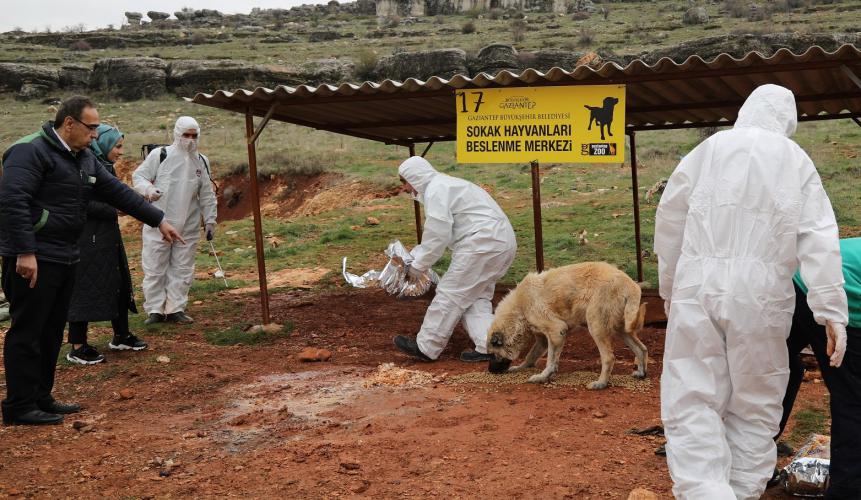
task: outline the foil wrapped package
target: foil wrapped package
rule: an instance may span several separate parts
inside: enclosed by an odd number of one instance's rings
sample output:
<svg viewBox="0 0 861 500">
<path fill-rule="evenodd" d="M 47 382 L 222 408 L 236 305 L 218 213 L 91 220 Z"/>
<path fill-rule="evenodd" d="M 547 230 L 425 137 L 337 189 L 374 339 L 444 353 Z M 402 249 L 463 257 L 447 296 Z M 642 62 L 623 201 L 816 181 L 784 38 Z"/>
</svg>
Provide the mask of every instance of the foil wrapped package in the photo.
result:
<svg viewBox="0 0 861 500">
<path fill-rule="evenodd" d="M 430 291 L 432 287 L 439 282 L 439 276 L 431 269 L 411 279 L 407 274 L 407 269 L 412 260 L 410 253 L 400 241 L 396 240 L 389 244 L 384 253 L 389 257 L 389 261 L 382 271 L 371 270 L 360 276 L 347 272 L 345 256 L 342 261 L 342 273 L 346 281 L 351 285 L 358 288 L 378 287 L 384 289 L 388 293 L 399 298 L 416 298 L 424 295 Z"/>
<path fill-rule="evenodd" d="M 794 496 L 815 498 L 824 497 L 829 483 L 830 453 L 830 437 L 814 434 L 809 437 L 790 462 L 780 473 L 780 482 L 786 491 Z"/>
</svg>

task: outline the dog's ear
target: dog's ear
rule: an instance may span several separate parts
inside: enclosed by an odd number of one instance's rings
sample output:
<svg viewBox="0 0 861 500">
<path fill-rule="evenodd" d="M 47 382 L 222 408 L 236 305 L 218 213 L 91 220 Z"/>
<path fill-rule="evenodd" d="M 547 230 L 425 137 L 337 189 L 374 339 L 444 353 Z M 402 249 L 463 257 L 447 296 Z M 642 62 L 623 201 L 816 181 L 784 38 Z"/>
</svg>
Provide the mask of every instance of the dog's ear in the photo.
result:
<svg viewBox="0 0 861 500">
<path fill-rule="evenodd" d="M 491 336 L 491 346 L 496 347 L 501 347 L 504 345 L 503 334 L 499 332 L 493 332 Z"/>
</svg>

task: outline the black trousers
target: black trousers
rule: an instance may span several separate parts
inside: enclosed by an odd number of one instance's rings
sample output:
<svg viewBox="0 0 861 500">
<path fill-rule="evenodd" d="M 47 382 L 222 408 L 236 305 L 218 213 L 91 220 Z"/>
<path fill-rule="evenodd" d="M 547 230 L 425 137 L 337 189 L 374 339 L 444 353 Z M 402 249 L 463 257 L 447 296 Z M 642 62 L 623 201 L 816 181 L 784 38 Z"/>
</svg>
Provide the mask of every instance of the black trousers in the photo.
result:
<svg viewBox="0 0 861 500">
<path fill-rule="evenodd" d="M 34 288 L 29 288 L 29 282 L 15 272 L 17 258 L 4 256 L 2 264 L 2 288 L 10 304 L 11 326 L 6 335 L 4 345 L 4 362 L 7 390 L 6 398 L 2 402 L 3 417 L 11 418 L 51 403 L 56 364 L 61 344 L 75 278 L 75 265 L 68 265 L 38 261 L 37 282 Z"/>
<path fill-rule="evenodd" d="M 804 368 L 799 356 L 801 350 L 808 345 L 812 347 L 826 385 L 830 393 L 830 407 L 832 416 L 831 457 L 830 467 L 831 485 L 826 495 L 827 499 L 861 500 L 861 329 L 847 327 L 847 350 L 841 367 L 835 369 L 829 365 L 825 327 L 815 323 L 804 293 L 796 286 L 796 305 L 790 335 L 787 341 L 790 361 L 790 377 L 783 405 L 784 409 L 780 427 L 782 433 L 795 401 L 803 376 Z"/>
<path fill-rule="evenodd" d="M 117 317 L 111 320 L 111 323 L 115 338 L 123 338 L 129 335 L 129 324 L 128 317 L 129 297 L 120 291 L 117 295 L 117 307 L 118 313 Z M 83 321 L 69 321 L 68 343 L 76 345 L 87 343 L 87 334 L 89 322 Z M 127 285 L 123 279 L 123 284 L 120 290 L 128 290 Z"/>
</svg>

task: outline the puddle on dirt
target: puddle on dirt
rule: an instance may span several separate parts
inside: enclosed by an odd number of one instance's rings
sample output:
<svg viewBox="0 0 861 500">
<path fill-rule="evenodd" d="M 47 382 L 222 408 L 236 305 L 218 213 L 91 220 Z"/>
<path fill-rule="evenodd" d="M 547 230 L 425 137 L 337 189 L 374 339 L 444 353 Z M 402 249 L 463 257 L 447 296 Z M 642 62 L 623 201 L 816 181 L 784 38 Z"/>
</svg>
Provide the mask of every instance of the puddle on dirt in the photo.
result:
<svg viewBox="0 0 861 500">
<path fill-rule="evenodd" d="M 427 399 L 429 392 L 425 385 L 435 382 L 434 376 L 422 377 L 411 373 L 393 380 L 420 380 L 424 383 L 386 383 L 379 383 L 381 371 L 364 368 L 342 369 L 276 374 L 264 376 L 251 383 L 229 389 L 229 400 L 212 434 L 216 441 L 223 443 L 229 452 L 238 452 L 275 441 L 298 440 L 305 438 L 307 433 L 324 426 L 347 429 L 374 418 L 420 412 L 422 407 L 411 403 Z"/>
</svg>

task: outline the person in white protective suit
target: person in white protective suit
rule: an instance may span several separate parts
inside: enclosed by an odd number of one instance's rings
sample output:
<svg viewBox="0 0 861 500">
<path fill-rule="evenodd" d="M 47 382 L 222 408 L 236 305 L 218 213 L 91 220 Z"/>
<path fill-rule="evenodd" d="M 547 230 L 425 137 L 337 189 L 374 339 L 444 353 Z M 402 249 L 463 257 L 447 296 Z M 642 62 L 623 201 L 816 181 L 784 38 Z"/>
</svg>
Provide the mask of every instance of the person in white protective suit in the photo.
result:
<svg viewBox="0 0 861 500">
<path fill-rule="evenodd" d="M 848 313 L 835 215 L 811 159 L 790 137 L 796 130 L 796 107 L 792 91 L 776 85 L 762 85 L 747 98 L 732 129 L 716 133 L 687 154 L 670 177 L 657 209 L 654 248 L 659 258 L 660 291 L 668 316 L 661 384 L 661 408 L 667 443 L 667 459 L 675 496 L 680 499 L 759 499 L 776 464 L 775 436 L 779 426 L 789 370 L 786 342 L 796 301 L 792 278 L 797 268 L 811 284 L 808 302 L 817 322 L 827 326 L 831 364 L 839 367 L 845 350 Z"/>
<path fill-rule="evenodd" d="M 192 117 L 183 116 L 177 120 L 174 130 L 174 142 L 165 148 L 167 156 L 162 156 L 161 148 L 153 150 L 133 174 L 134 189 L 165 212 L 165 218 L 179 230 L 187 244 L 179 245 L 166 242 L 148 227 L 143 227 L 141 260 L 144 273 L 142 286 L 144 297 L 144 309 L 148 315 L 146 325 L 164 321 L 186 324 L 194 321 L 185 312 L 188 300 L 188 293 L 193 277 L 196 252 L 202 218 L 207 239 L 211 241 L 216 226 L 217 200 L 212 185 L 208 159 L 197 151 L 201 128 Z"/>
<path fill-rule="evenodd" d="M 489 361 L 492 357 L 486 353 L 486 336 L 493 319 L 491 300 L 497 280 L 504 276 L 514 259 L 516 251 L 516 241 L 513 229 L 505 213 L 485 190 L 473 183 L 437 172 L 423 157 L 413 156 L 399 166 L 399 174 L 407 189 L 425 208 L 426 216 L 421 243 L 411 250 L 412 262 L 408 270 L 409 275 L 426 272 L 443 254 L 448 247 L 452 250 L 450 266 L 440 281 L 416 339 L 400 335 L 394 338 L 395 346 L 412 356 L 425 361 L 436 360 L 446 346 L 457 324 L 461 320 L 475 346 L 475 350 L 461 352 L 460 359 L 467 362 Z"/>
</svg>

